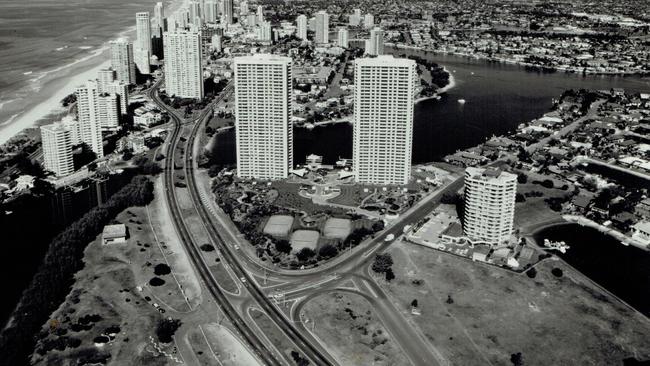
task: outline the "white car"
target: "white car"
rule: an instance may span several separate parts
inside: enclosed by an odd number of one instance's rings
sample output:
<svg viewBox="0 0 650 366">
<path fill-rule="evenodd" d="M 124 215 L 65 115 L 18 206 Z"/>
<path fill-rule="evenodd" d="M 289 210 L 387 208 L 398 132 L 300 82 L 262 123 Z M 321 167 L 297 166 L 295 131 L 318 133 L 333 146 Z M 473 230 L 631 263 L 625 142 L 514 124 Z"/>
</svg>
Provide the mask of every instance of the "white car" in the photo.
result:
<svg viewBox="0 0 650 366">
<path fill-rule="evenodd" d="M 394 240 L 395 236 L 394 234 L 388 234 L 385 239 L 386 243 L 387 242 Z"/>
</svg>

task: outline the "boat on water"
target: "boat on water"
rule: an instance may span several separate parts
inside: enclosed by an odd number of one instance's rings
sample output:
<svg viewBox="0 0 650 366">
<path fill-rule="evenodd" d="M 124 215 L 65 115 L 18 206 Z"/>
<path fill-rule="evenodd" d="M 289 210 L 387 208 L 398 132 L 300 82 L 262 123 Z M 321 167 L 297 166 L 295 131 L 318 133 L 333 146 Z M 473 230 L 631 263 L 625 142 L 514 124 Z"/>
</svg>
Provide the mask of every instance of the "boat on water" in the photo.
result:
<svg viewBox="0 0 650 366">
<path fill-rule="evenodd" d="M 466 100 L 464 99 L 458 99 L 458 103 L 461 104 L 465 104 L 466 102 Z"/>
<path fill-rule="evenodd" d="M 564 242 L 565 241 L 553 242 L 548 239 L 544 239 L 544 240 L 543 244 L 546 249 L 552 250 L 556 250 L 564 254 L 571 247 Z"/>
</svg>

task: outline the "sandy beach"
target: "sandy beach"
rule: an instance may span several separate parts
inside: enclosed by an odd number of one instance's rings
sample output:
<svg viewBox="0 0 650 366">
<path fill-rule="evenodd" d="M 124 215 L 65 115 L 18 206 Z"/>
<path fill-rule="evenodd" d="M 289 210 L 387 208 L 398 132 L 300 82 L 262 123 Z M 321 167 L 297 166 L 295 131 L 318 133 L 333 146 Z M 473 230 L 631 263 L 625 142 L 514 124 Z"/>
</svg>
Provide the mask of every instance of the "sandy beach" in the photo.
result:
<svg viewBox="0 0 650 366">
<path fill-rule="evenodd" d="M 65 112 L 65 108 L 61 104 L 62 99 L 74 92 L 75 88 L 90 79 L 94 79 L 99 69 L 110 66 L 110 56 L 108 41 L 121 37 L 135 38 L 135 26 L 131 26 L 106 39 L 102 46 L 92 51 L 87 55 L 65 65 L 41 73 L 31 81 L 42 84 L 29 98 L 35 101 L 22 111 L 17 113 L 7 120 L 0 123 L 0 146 L 25 129 L 48 123 Z M 168 16 L 178 10 L 188 0 L 177 0 L 166 3 L 166 12 Z M 154 11 L 143 7 L 142 11 Z"/>
</svg>

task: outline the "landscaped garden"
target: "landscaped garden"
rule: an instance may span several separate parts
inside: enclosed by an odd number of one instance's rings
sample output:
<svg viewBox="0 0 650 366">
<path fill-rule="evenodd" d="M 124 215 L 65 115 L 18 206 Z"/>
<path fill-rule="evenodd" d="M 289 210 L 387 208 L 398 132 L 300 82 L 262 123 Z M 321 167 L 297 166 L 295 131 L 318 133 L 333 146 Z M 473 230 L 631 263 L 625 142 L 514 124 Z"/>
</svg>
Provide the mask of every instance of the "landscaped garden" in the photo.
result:
<svg viewBox="0 0 650 366">
<path fill-rule="evenodd" d="M 257 255 L 264 261 L 268 260 L 284 268 L 304 268 L 317 266 L 322 261 L 337 256 L 339 252 L 355 246 L 369 236 L 383 229 L 383 221 L 355 214 L 353 206 L 349 209 L 317 204 L 299 194 L 301 184 L 282 181 L 272 182 L 261 182 L 239 179 L 228 173 L 223 172 L 214 178 L 212 187 L 218 204 L 228 214 L 239 230 L 256 249 Z"/>
</svg>

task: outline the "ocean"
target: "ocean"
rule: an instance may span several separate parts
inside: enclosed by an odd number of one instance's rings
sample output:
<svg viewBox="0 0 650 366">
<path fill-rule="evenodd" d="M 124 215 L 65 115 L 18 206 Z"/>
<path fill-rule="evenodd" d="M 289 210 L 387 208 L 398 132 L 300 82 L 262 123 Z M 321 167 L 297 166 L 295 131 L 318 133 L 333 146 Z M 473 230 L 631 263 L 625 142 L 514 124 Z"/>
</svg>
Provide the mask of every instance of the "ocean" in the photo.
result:
<svg viewBox="0 0 650 366">
<path fill-rule="evenodd" d="M 0 5 L 0 145 L 27 126 L 32 126 L 56 108 L 60 99 L 72 92 L 75 85 L 92 76 L 91 71 L 108 59 L 107 41 L 122 36 L 133 36 L 136 11 L 152 11 L 157 0 L 1 0 Z M 166 7 L 170 7 L 172 1 L 166 1 Z"/>
</svg>

